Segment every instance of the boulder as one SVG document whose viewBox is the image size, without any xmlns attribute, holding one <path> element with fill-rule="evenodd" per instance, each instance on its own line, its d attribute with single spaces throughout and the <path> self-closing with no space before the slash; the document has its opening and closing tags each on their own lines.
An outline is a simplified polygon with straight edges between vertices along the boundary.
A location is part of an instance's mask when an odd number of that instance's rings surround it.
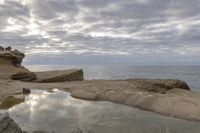
<svg viewBox="0 0 200 133">
<path fill-rule="evenodd" d="M 5 50 L 10 51 L 11 51 L 12 48 L 9 46 L 5 48 Z"/>
<path fill-rule="evenodd" d="M 4 51 L 4 47 L 0 46 L 0 51 Z"/>
<path fill-rule="evenodd" d="M 19 128 L 18 124 L 15 123 L 13 119 L 10 118 L 8 113 L 4 113 L 6 114 L 0 114 L 0 133 L 30 133 L 26 131 L 22 131 L 20 127 Z M 45 131 L 38 130 L 38 131 L 31 132 L 34 133 L 49 133 Z"/>
<path fill-rule="evenodd" d="M 23 88 L 22 91 L 23 94 L 30 94 L 31 93 L 31 89 L 27 88 Z"/>
<path fill-rule="evenodd" d="M 35 74 L 31 72 L 19 72 L 19 73 L 11 75 L 10 79 L 11 78 L 13 80 L 18 80 L 26 82 L 30 82 L 36 79 L 36 74 Z"/>
<path fill-rule="evenodd" d="M 22 61 L 25 56 L 25 54 L 20 52 L 17 50 L 15 50 L 11 51 L 10 48 L 5 48 L 5 50 L 4 51 L 0 51 L 0 57 L 6 60 L 8 60 L 15 66 L 20 66 Z"/>
<path fill-rule="evenodd" d="M 150 92 L 159 93 L 166 93 L 170 90 L 176 88 L 187 90 L 191 90 L 190 89 L 186 82 L 181 80 L 175 79 L 130 79 L 127 81 L 134 83 L 138 86 L 137 88 L 141 90 Z"/>
<path fill-rule="evenodd" d="M 80 81 L 84 79 L 83 76 L 83 70 L 79 69 L 71 69 L 69 70 L 61 70 L 51 71 L 41 72 L 37 72 L 35 73 L 37 77 L 37 80 L 35 82 L 45 83 L 56 82 L 74 81 Z"/>
<path fill-rule="evenodd" d="M 11 119 L 7 113 L 5 114 L 0 114 L 0 133 L 22 133 L 22 131 L 16 123 Z"/>
</svg>

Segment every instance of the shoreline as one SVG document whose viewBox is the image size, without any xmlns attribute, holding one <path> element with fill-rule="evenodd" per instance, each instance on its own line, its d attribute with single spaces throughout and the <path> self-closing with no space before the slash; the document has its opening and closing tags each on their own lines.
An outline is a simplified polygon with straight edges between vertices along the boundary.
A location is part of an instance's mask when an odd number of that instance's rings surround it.
<svg viewBox="0 0 200 133">
<path fill-rule="evenodd" d="M 7 96 L 20 92 L 24 88 L 47 90 L 56 88 L 62 90 L 70 92 L 72 97 L 81 99 L 85 100 L 98 101 L 106 101 L 129 106 L 137 108 L 144 110 L 161 114 L 167 116 L 179 118 L 194 121 L 200 122 L 200 116 L 199 112 L 200 106 L 200 93 L 198 93 L 191 91 L 180 89 L 173 89 L 169 91 L 165 94 L 149 92 L 137 89 L 133 89 L 135 85 L 134 81 L 124 80 L 101 80 L 79 81 L 64 82 L 48 83 L 31 83 L 18 81 L 8 80 L 0 80 L 1 86 L 1 90 L 0 101 Z"/>
</svg>

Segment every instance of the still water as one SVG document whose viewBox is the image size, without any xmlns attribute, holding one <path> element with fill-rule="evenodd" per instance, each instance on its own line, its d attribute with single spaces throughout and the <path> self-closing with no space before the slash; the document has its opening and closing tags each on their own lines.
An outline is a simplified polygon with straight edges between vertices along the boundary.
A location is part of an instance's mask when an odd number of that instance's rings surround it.
<svg viewBox="0 0 200 133">
<path fill-rule="evenodd" d="M 22 129 L 28 131 L 32 131 L 37 129 L 44 130 L 51 132 L 60 133 L 69 133 L 78 127 L 84 131 L 92 131 L 89 133 L 199 133 L 200 129 L 200 123 L 196 122 L 192 122 L 185 120 L 170 117 L 166 117 L 161 115 L 141 110 L 123 105 L 116 104 L 109 102 L 98 102 L 88 101 L 72 98 L 69 93 L 56 89 L 52 91 L 36 90 L 32 90 L 30 95 L 27 95 L 24 102 L 4 110 L 0 110 L 1 113 L 8 112 L 13 119 L 19 124 Z"/>
<path fill-rule="evenodd" d="M 138 66 L 118 65 L 92 65 L 86 66 L 88 65 L 79 66 L 59 65 L 30 65 L 26 66 L 31 70 L 36 71 L 41 71 L 50 70 L 61 69 L 78 68 L 82 68 L 84 71 L 84 77 L 86 80 L 99 79 L 117 79 L 138 78 L 162 78 L 167 79 L 165 78 L 180 79 L 186 81 L 189 85 L 191 89 L 200 91 L 200 66 Z"/>
</svg>

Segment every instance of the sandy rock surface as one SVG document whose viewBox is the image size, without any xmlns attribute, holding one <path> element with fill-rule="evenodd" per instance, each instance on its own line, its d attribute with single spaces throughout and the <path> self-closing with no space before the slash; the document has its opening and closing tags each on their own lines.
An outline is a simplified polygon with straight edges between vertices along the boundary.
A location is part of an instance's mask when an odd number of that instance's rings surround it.
<svg viewBox="0 0 200 133">
<path fill-rule="evenodd" d="M 17 81 L 7 80 L 0 80 L 0 89 L 1 91 L 0 96 L 0 100 L 3 100 L 7 95 L 14 94 L 23 90 L 21 88 L 41 89 L 52 89 L 56 88 L 71 92 L 71 95 L 76 98 L 84 99 L 89 100 L 99 100 L 110 101 L 116 103 L 124 104 L 129 106 L 136 107 L 146 110 L 159 113 L 164 115 L 187 119 L 189 120 L 200 121 L 200 93 L 193 92 L 184 88 L 186 87 L 180 88 L 172 88 L 165 93 L 165 94 L 144 89 L 141 83 L 142 78 L 138 84 L 138 79 L 133 80 L 102 80 L 80 81 L 65 82 L 53 83 L 30 83 Z M 152 84 L 156 84 L 157 80 L 150 80 Z M 146 84 L 146 78 L 144 82 Z M 158 89 L 160 89 L 159 85 Z"/>
</svg>

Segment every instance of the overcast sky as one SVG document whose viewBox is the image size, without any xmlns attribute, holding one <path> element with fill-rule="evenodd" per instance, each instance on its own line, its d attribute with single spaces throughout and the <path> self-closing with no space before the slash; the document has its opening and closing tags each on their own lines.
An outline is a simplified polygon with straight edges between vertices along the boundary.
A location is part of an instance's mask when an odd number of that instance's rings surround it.
<svg viewBox="0 0 200 133">
<path fill-rule="evenodd" d="M 0 45 L 4 46 L 8 45 L 25 52 L 27 57 L 25 61 L 26 64 L 137 64 L 157 64 L 161 65 L 172 64 L 200 64 L 200 0 L 0 0 Z"/>
</svg>

